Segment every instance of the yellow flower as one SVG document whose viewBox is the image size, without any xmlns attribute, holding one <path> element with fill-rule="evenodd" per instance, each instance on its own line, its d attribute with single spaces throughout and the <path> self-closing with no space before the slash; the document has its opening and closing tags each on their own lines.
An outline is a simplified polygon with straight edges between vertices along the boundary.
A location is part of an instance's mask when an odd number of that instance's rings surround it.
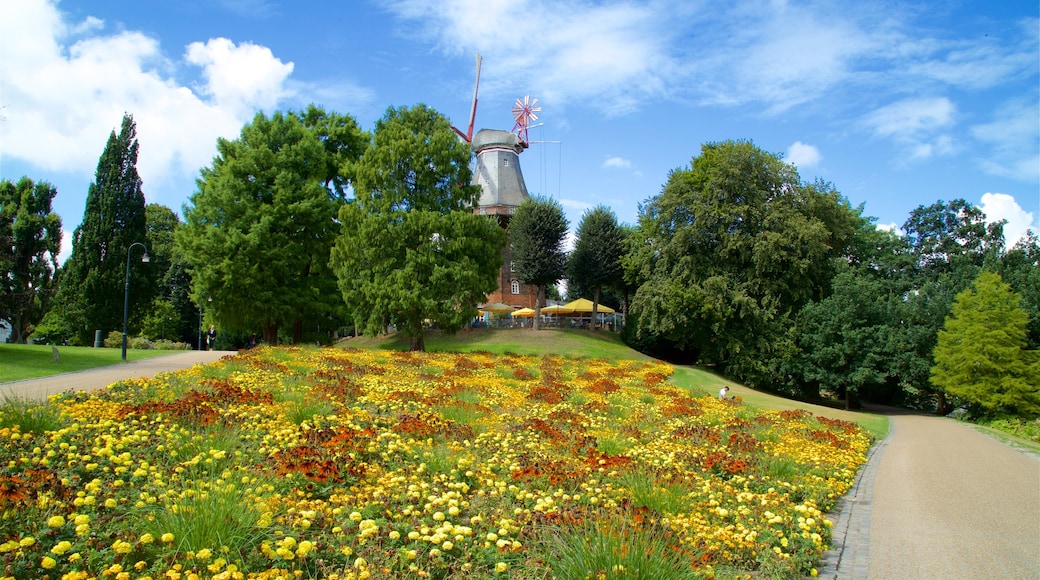
<svg viewBox="0 0 1040 580">
<path fill-rule="evenodd" d="M 51 548 L 50 552 L 56 555 L 63 555 L 71 549 L 72 545 L 69 541 L 61 541 L 57 544 Z"/>
<path fill-rule="evenodd" d="M 66 521 L 64 517 L 60 515 L 55 515 L 48 518 L 47 523 L 48 527 L 53 528 L 58 528 L 64 525 Z"/>
<path fill-rule="evenodd" d="M 509 565 L 504 562 L 500 562 L 496 564 L 496 573 L 500 573 L 498 574 L 504 573 L 509 569 Z"/>
<path fill-rule="evenodd" d="M 150 533 L 144 533 L 138 540 L 143 544 L 150 544 L 154 542 L 154 536 Z"/>
<path fill-rule="evenodd" d="M 53 558 L 49 557 L 44 557 L 41 562 L 40 566 L 45 569 L 51 569 L 55 567 L 57 563 Z"/>
<path fill-rule="evenodd" d="M 163 533 L 160 539 L 162 543 L 166 543 L 168 544 L 173 542 L 175 538 L 173 534 L 171 533 Z"/>
</svg>

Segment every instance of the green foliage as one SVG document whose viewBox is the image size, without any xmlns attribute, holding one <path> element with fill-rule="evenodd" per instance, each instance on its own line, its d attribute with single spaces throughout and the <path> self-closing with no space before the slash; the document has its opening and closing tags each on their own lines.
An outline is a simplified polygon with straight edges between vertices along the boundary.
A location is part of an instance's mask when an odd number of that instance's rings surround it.
<svg viewBox="0 0 1040 580">
<path fill-rule="evenodd" d="M 612 519 L 596 519 L 590 518 L 575 526 L 563 526 L 546 530 L 545 539 L 539 547 L 544 553 L 543 558 L 556 578 L 590 578 L 590 571 L 601 571 L 604 577 L 642 579 L 692 579 L 701 576 L 689 565 L 690 555 L 674 550 L 669 544 L 667 532 L 663 529 L 633 524 L 628 518 Z"/>
<path fill-rule="evenodd" d="M 1006 282 L 1018 293 L 1022 296 L 1022 308 L 1027 312 L 1029 319 L 1027 326 L 1027 339 L 1032 349 L 1040 349 L 1040 239 L 1035 232 L 1029 231 L 1027 236 L 1004 254 L 999 269 L 1002 279 Z"/>
<path fill-rule="evenodd" d="M 827 295 L 837 258 L 845 255 L 865 222 L 840 194 L 826 183 L 803 184 L 793 166 L 747 142 L 706 143 L 689 168 L 673 170 L 662 192 L 641 207 L 638 233 L 627 243 L 630 253 L 625 262 L 626 282 L 641 282 L 632 305 L 637 340 L 648 342 L 663 341 L 675 348 L 697 353 L 701 361 L 724 365 L 728 372 L 752 384 L 767 385 L 780 379 L 779 364 L 793 349 L 786 331 L 793 313 L 810 300 Z"/>
<path fill-rule="evenodd" d="M 361 152 L 352 148 L 362 135 L 353 117 L 327 113 L 312 105 L 303 114 L 275 112 L 270 118 L 259 113 L 235 141 L 218 139 L 218 154 L 211 168 L 204 168 L 195 193 L 185 209 L 185 225 L 176 232 L 176 244 L 192 277 L 192 296 L 197 304 L 205 300 L 207 320 L 227 329 L 248 332 L 260 327 L 268 344 L 277 344 L 279 327 L 292 327 L 294 343 L 301 340 L 305 320 L 341 316 L 342 304 L 335 292 L 335 280 L 327 263 L 336 232 L 336 215 L 342 203 L 342 189 L 347 173 L 332 173 L 331 166 L 347 167 Z"/>
<path fill-rule="evenodd" d="M 566 275 L 567 255 L 563 246 L 569 224 L 559 203 L 552 199 L 539 197 L 526 199 L 516 209 L 509 222 L 509 241 L 514 268 L 518 279 L 524 283 L 536 286 L 538 291 L 534 320 L 534 328 L 538 329 L 540 325 L 540 309 L 545 299 L 545 288 L 560 281 Z"/>
<path fill-rule="evenodd" d="M 931 372 L 932 383 L 948 393 L 978 405 L 991 412 L 1001 412 L 1032 417 L 1040 416 L 1040 360 L 1037 351 L 1026 350 L 1027 344 L 1025 339 L 1028 316 L 1020 306 L 1021 299 L 996 273 L 984 272 L 976 280 L 973 288 L 966 289 L 956 297 L 951 315 L 946 318 L 943 330 L 939 332 L 934 354 L 935 362 Z"/>
<path fill-rule="evenodd" d="M 128 113 L 123 119 L 119 134 L 112 132 L 98 163 L 94 181 L 88 188 L 83 220 L 73 233 L 72 252 L 62 270 L 55 306 L 49 314 L 61 318 L 61 322 L 52 322 L 48 327 L 68 333 L 63 338 L 73 338 L 81 344 L 91 344 L 95 329 L 106 331 L 122 327 L 124 289 L 129 248 L 133 243 L 146 241 L 145 201 L 141 181 L 136 168 L 138 149 L 135 123 Z M 149 264 L 137 262 L 130 266 L 130 305 L 132 318 L 139 318 L 139 311 L 151 303 L 152 288 L 149 283 Z M 140 253 L 132 257 L 139 261 Z"/>
<path fill-rule="evenodd" d="M 496 287 L 505 235 L 494 220 L 471 213 L 479 198 L 479 188 L 471 185 L 469 164 L 472 154 L 467 145 L 458 140 L 445 117 L 422 104 L 411 108 L 389 109 L 376 126 L 371 145 L 357 165 L 354 202 L 345 204 L 338 215 L 342 230 L 331 253 L 331 264 L 339 283 L 339 288 L 359 330 L 368 335 L 379 334 L 392 324 L 411 339 L 411 349 L 423 350 L 423 330 L 428 321 L 450 333 L 459 329 L 477 315 L 477 305 Z"/>
<path fill-rule="evenodd" d="M 5 428 L 16 427 L 23 433 L 31 433 L 40 434 L 59 429 L 62 424 L 60 417 L 60 410 L 48 402 L 31 401 L 27 399 L 12 397 L 5 394 L 0 401 L 0 426 Z"/>
<path fill-rule="evenodd" d="M 605 286 L 620 286 L 624 276 L 621 264 L 621 256 L 623 249 L 623 233 L 618 226 L 616 216 L 609 208 L 601 205 L 585 212 L 577 230 L 574 249 L 569 257 L 568 268 L 570 279 L 582 285 L 591 287 L 595 311 L 599 308 L 601 289 Z"/>
<path fill-rule="evenodd" d="M 34 183 L 30 178 L 23 177 L 16 184 L 6 180 L 0 180 L 0 319 L 8 322 L 12 331 L 10 342 L 25 343 L 34 326 L 40 322 L 48 307 L 54 291 L 54 279 L 58 268 L 57 259 L 61 243 L 61 218 L 51 210 L 56 189 L 47 182 Z"/>
</svg>

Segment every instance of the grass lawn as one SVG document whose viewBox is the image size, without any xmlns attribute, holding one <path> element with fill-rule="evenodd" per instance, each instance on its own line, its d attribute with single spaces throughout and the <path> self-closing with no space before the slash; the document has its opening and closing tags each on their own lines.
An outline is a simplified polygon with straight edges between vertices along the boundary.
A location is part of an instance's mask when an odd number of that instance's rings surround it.
<svg viewBox="0 0 1040 580">
<path fill-rule="evenodd" d="M 59 347 L 59 361 L 53 361 L 52 350 L 49 345 L 0 344 L 0 383 L 84 370 L 121 363 L 121 348 L 66 347 Z M 126 360 L 130 361 L 171 354 L 177 351 L 128 349 Z"/>
</svg>

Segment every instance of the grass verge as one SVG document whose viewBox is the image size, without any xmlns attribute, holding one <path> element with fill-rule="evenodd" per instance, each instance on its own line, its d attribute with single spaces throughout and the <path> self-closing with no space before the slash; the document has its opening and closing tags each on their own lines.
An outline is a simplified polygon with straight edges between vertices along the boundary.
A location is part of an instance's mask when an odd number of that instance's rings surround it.
<svg viewBox="0 0 1040 580">
<path fill-rule="evenodd" d="M 0 344 L 0 383 L 78 371 L 121 363 L 121 349 L 58 346 L 59 360 L 54 361 L 51 345 Z M 145 350 L 129 349 L 127 353 L 127 360 L 131 361 L 172 354 L 179 351 Z"/>
</svg>

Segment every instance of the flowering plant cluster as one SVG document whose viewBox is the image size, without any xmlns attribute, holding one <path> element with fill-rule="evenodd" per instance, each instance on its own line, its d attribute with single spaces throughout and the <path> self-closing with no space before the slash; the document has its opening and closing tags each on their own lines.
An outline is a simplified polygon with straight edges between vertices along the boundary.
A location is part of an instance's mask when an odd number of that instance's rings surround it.
<svg viewBox="0 0 1040 580">
<path fill-rule="evenodd" d="M 774 577 L 809 575 L 830 542 L 830 524 L 824 515 L 849 488 L 870 444 L 869 435 L 851 423 L 816 417 L 805 411 L 765 412 L 670 385 L 671 368 L 664 363 L 480 354 L 428 354 L 329 349 L 259 348 L 212 364 L 162 376 L 117 383 L 102 391 L 61 394 L 42 406 L 54 415 L 50 427 L 6 421 L 0 435 L 0 577 L 61 579 L 326 578 L 707 578 L 766 573 Z"/>
</svg>

